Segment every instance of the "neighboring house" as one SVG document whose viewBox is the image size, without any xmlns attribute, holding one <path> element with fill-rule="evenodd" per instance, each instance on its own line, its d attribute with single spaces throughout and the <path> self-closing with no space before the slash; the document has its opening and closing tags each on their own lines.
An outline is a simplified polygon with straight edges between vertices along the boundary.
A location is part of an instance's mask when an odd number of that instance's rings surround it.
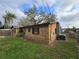
<svg viewBox="0 0 79 59">
<path fill-rule="evenodd" d="M 38 42 L 47 44 L 51 45 L 55 45 L 54 44 L 56 40 L 56 35 L 57 35 L 59 31 L 58 30 L 60 29 L 58 29 L 60 26 L 58 22 L 54 22 L 50 23 L 46 23 L 34 25 L 27 26 L 18 28 L 17 27 L 15 31 L 17 32 L 15 33 L 19 32 L 24 32 L 25 33 L 24 37 L 27 39 Z"/>
</svg>

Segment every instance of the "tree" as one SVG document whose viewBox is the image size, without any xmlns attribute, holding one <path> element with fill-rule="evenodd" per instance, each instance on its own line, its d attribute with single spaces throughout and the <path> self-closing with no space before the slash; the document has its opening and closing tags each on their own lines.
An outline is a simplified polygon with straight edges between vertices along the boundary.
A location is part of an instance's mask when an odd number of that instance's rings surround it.
<svg viewBox="0 0 79 59">
<path fill-rule="evenodd" d="M 76 31 L 76 27 L 73 27 L 72 29 L 75 33 Z"/>
<path fill-rule="evenodd" d="M 22 18 L 21 20 L 20 18 L 19 24 L 20 26 L 24 26 L 31 25 L 31 23 L 28 19 L 27 21 L 27 18 Z"/>
<path fill-rule="evenodd" d="M 55 22 L 56 20 L 56 15 L 55 14 L 51 14 L 45 15 L 46 14 L 42 12 L 40 15 L 42 16 L 40 17 L 43 17 L 42 21 L 45 21 L 43 22 L 47 23 L 50 22 L 48 23 L 52 22 Z"/>
<path fill-rule="evenodd" d="M 5 11 L 6 14 L 3 16 L 5 23 L 4 21 L 4 26 L 5 28 L 9 28 L 9 25 L 13 23 L 13 19 L 16 18 L 15 14 L 12 13 L 8 11 Z"/>
<path fill-rule="evenodd" d="M 33 8 L 30 9 L 27 14 L 29 16 L 27 17 L 31 19 L 29 20 L 35 24 L 38 24 L 42 22 L 46 22 L 44 23 L 50 22 L 54 22 L 56 19 L 56 15 L 55 14 L 51 14 L 51 13 L 47 15 L 45 13 L 45 11 L 44 13 L 41 9 L 41 11 L 38 16 L 37 16 L 36 12 L 36 7 L 34 5 Z M 36 19 L 35 20 L 36 15 L 38 18 Z"/>
<path fill-rule="evenodd" d="M 46 15 L 45 12 L 41 11 L 38 15 L 36 9 L 36 8 L 33 4 L 33 7 L 28 10 L 29 11 L 24 13 L 28 16 L 24 19 L 24 18 L 20 20 L 19 24 L 23 26 L 30 25 L 38 24 L 42 23 L 53 22 L 56 20 L 56 15 L 52 14 L 50 14 Z M 27 23 L 27 24 L 26 25 L 26 23 Z"/>
<path fill-rule="evenodd" d="M 35 8 L 34 4 L 32 8 L 28 10 L 27 15 L 27 20 L 31 22 L 31 24 L 36 24 L 36 18 L 35 20 L 36 12 L 36 6 Z"/>
</svg>

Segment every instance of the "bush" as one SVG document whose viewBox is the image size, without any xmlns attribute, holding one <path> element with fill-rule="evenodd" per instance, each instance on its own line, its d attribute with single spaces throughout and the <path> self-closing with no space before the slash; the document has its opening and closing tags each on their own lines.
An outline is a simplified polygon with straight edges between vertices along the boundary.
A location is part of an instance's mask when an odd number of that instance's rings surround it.
<svg viewBox="0 0 79 59">
<path fill-rule="evenodd" d="M 77 42 L 79 43 L 79 34 L 77 34 L 76 37 Z"/>
<path fill-rule="evenodd" d="M 22 32 L 20 33 L 19 33 L 15 36 L 19 37 L 23 37 L 24 35 L 24 33 Z"/>
<path fill-rule="evenodd" d="M 66 40 L 66 37 L 63 35 L 57 35 L 57 40 Z"/>
</svg>

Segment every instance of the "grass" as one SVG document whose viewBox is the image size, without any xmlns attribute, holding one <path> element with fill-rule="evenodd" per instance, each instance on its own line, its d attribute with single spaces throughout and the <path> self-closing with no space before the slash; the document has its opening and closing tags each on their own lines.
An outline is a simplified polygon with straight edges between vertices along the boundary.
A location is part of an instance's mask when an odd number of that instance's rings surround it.
<svg viewBox="0 0 79 59">
<path fill-rule="evenodd" d="M 75 42 L 71 41 L 73 42 L 68 41 L 70 42 L 57 42 L 56 46 L 54 48 L 50 48 L 44 45 L 38 44 L 28 41 L 26 41 L 20 38 L 6 37 L 8 38 L 1 38 L 0 41 L 0 59 L 79 59 L 77 53 L 78 55 L 77 50 L 77 48 Z"/>
</svg>

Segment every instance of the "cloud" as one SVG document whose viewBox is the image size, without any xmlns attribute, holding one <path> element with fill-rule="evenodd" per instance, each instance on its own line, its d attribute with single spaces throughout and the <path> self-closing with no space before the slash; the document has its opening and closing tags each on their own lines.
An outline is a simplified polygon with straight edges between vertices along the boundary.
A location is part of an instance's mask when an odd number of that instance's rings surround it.
<svg viewBox="0 0 79 59">
<path fill-rule="evenodd" d="M 25 17 L 24 13 L 21 11 L 19 7 L 21 7 L 19 6 L 26 2 L 26 0 L 17 0 L 19 1 L 13 0 L 0 0 L 0 22 L 1 20 L 3 24 L 4 22 L 3 15 L 4 15 L 6 10 L 11 12 L 15 14 L 17 17 L 17 19 L 20 19 L 21 17 Z"/>
<path fill-rule="evenodd" d="M 58 3 L 60 4 L 56 6 L 56 10 L 57 8 L 56 12 L 58 21 L 61 23 L 62 27 L 69 27 L 67 26 L 72 27 L 74 27 L 72 26 L 78 27 L 79 23 L 79 15 L 78 17 L 79 13 L 79 0 L 75 1 L 76 0 L 60 0 L 63 2 Z M 56 2 L 56 4 L 57 4 L 57 3 Z M 77 23 L 76 24 L 76 22 L 77 22 Z"/>
<path fill-rule="evenodd" d="M 73 26 L 79 27 L 77 25 L 79 25 L 79 23 L 76 23 L 76 22 L 79 22 L 79 16 L 78 16 L 79 15 L 79 0 L 76 0 L 76 1 L 75 0 L 44 0 L 44 1 L 41 0 L 39 1 L 39 0 L 36 1 L 41 2 L 39 4 L 42 5 L 42 2 L 44 2 L 44 4 L 48 4 L 49 7 L 52 7 L 50 8 L 51 11 L 51 8 L 54 8 L 53 12 L 57 15 L 57 21 L 59 21 L 61 24 L 62 27 L 67 27 L 70 26 L 71 28 Z M 75 21 L 77 21 L 75 22 Z M 73 24 L 75 24 L 73 25 Z"/>
<path fill-rule="evenodd" d="M 59 21 L 60 22 L 62 27 L 66 27 L 70 26 L 70 27 L 74 26 L 79 27 L 78 24 L 79 26 L 79 0 L 16 0 L 18 1 L 14 0 L 0 0 L 0 19 L 3 23 L 3 19 L 4 20 L 2 16 L 5 14 L 5 10 L 7 10 L 11 12 L 16 14 L 18 20 L 19 19 L 26 16 L 24 14 L 23 11 L 23 10 L 27 9 L 33 5 L 35 2 L 35 4 L 37 7 L 41 5 L 42 6 L 46 5 L 47 3 L 49 6 L 51 11 L 55 13 L 57 16 L 57 21 Z M 17 24 L 15 23 L 19 21 L 17 20 L 16 20 L 14 24 Z M 46 9 L 45 11 L 47 11 Z"/>
</svg>

